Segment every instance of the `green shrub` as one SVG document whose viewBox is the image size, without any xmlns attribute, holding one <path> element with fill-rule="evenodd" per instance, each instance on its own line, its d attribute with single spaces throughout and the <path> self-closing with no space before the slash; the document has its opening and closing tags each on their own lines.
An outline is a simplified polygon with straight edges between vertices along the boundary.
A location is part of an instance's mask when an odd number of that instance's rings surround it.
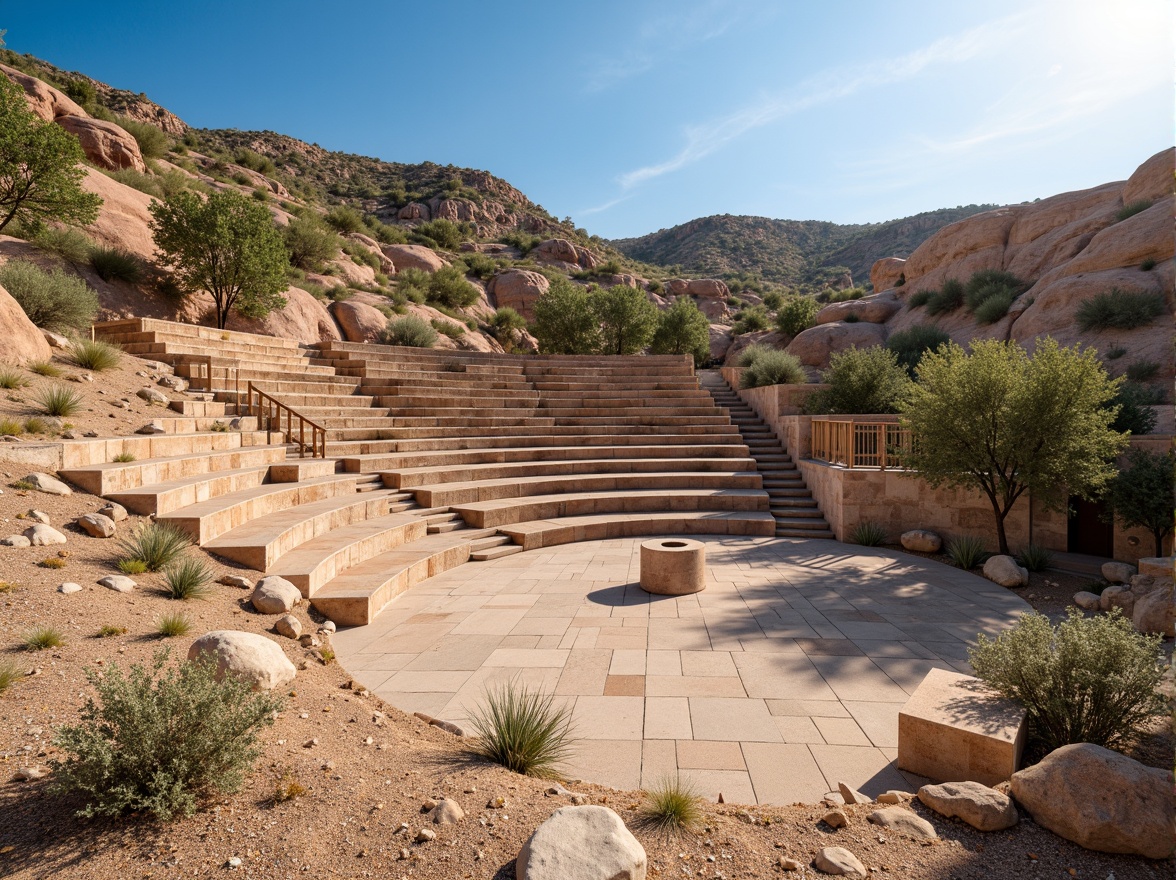
<svg viewBox="0 0 1176 880">
<path fill-rule="evenodd" d="M 861 319 L 859 315 L 855 313 L 849 313 L 843 319 L 844 323 L 857 323 L 861 321 Z"/>
<path fill-rule="evenodd" d="M 461 226 L 447 219 L 438 219 L 419 224 L 413 231 L 413 238 L 431 247 L 435 247 L 447 250 L 456 250 L 467 237 Z"/>
<path fill-rule="evenodd" d="M 762 300 L 765 307 L 774 312 L 779 310 L 785 304 L 785 299 L 783 295 L 776 291 L 767 291 L 762 296 Z"/>
<path fill-rule="evenodd" d="M 1115 360 L 1120 358 L 1127 354 L 1128 350 L 1122 346 L 1113 346 L 1106 352 L 1105 359 L 1108 360 Z"/>
<path fill-rule="evenodd" d="M 526 328 L 526 321 L 516 310 L 510 307 L 505 306 L 497 309 L 490 323 L 496 339 L 504 345 L 514 341 L 518 333 Z"/>
<path fill-rule="evenodd" d="M 102 673 L 86 670 L 98 699 L 89 698 L 82 710 L 80 724 L 61 727 L 55 742 L 68 757 L 53 764 L 55 786 L 59 792 L 81 794 L 86 803 L 79 816 L 114 816 L 130 811 L 148 812 L 160 820 L 193 813 L 206 797 L 238 790 L 261 750 L 256 744 L 257 731 L 271 724 L 283 701 L 267 693 L 253 693 L 249 683 L 231 674 L 218 681 L 215 662 L 206 656 L 163 672 L 168 653 L 159 652 L 150 670 L 136 663 L 125 676 L 117 664 L 110 664 Z"/>
<path fill-rule="evenodd" d="M 166 523 L 152 522 L 140 524 L 130 537 L 123 538 L 119 543 L 126 554 L 125 559 L 143 563 L 148 571 L 157 571 L 167 568 L 180 557 L 191 543 L 190 537 L 176 527 Z"/>
<path fill-rule="evenodd" d="M 156 622 L 156 631 L 162 638 L 178 637 L 186 635 L 192 630 L 193 624 L 190 619 L 181 612 L 163 614 Z"/>
<path fill-rule="evenodd" d="M 514 230 L 504 234 L 499 238 L 499 242 L 512 246 L 519 250 L 520 254 L 524 257 L 536 246 L 543 240 L 540 236 L 524 232 L 520 230 Z"/>
<path fill-rule="evenodd" d="M 975 272 L 970 278 L 964 288 L 964 301 L 969 310 L 974 312 L 984 303 L 994 297 L 1009 296 L 1010 300 L 1028 287 L 1025 283 L 1010 273 L 1000 270 L 989 269 Z"/>
<path fill-rule="evenodd" d="M 44 270 L 34 264 L 20 260 L 11 260 L 0 269 L 0 283 L 17 301 L 31 321 L 39 327 L 58 332 L 80 331 L 89 327 L 98 308 L 98 297 L 80 278 L 67 274 L 60 269 Z"/>
<path fill-rule="evenodd" d="M 929 289 L 925 289 L 916 292 L 910 295 L 907 300 L 909 308 L 917 308 L 927 305 L 935 295 L 935 291 Z"/>
<path fill-rule="evenodd" d="M 785 336 L 795 336 L 814 325 L 816 315 L 819 310 L 819 304 L 811 297 L 797 296 L 791 296 L 783 300 L 776 310 L 776 329 Z"/>
<path fill-rule="evenodd" d="M 1039 545 L 1029 543 L 1015 556 L 1018 563 L 1027 570 L 1031 572 L 1041 572 L 1051 567 L 1054 561 L 1054 556 L 1051 551 Z"/>
<path fill-rule="evenodd" d="M 1149 324 L 1165 312 L 1164 296 L 1158 293 L 1126 292 L 1113 287 L 1109 292 L 1099 294 L 1080 304 L 1075 314 L 1080 329 L 1086 332 L 1110 329 L 1130 330 Z"/>
<path fill-rule="evenodd" d="M 1130 433 L 1134 435 L 1143 435 L 1151 433 L 1155 428 L 1157 417 L 1152 407 L 1163 403 L 1163 392 L 1135 382 L 1127 381 L 1121 384 L 1113 399 L 1106 405 L 1117 406 L 1119 410 L 1111 426 L 1112 430 Z"/>
<path fill-rule="evenodd" d="M 702 822 L 703 814 L 701 807 L 702 800 L 694 786 L 677 774 L 660 778 L 648 789 L 644 791 L 640 812 L 643 823 L 659 831 L 670 834 L 694 829 Z"/>
<path fill-rule="evenodd" d="M 58 378 L 62 376 L 62 370 L 50 361 L 45 361 L 28 363 L 27 368 L 35 374 L 50 378 Z"/>
<path fill-rule="evenodd" d="M 1147 258 L 1141 262 L 1140 267 L 1141 271 L 1149 272 L 1156 267 L 1157 261 L 1153 258 Z"/>
<path fill-rule="evenodd" d="M 806 384 L 807 376 L 799 360 L 788 352 L 760 347 L 754 347 L 760 349 L 741 373 L 740 383 L 743 388 L 749 388 L 785 384 Z"/>
<path fill-rule="evenodd" d="M 446 320 L 438 319 L 433 319 L 430 323 L 433 328 L 440 333 L 452 339 L 460 338 L 466 331 L 465 327 Z"/>
<path fill-rule="evenodd" d="M 18 369 L 0 364 L 0 389 L 13 390 L 19 389 L 29 385 L 28 381 Z"/>
<path fill-rule="evenodd" d="M 1135 201 L 1127 204 L 1116 213 L 1115 218 L 1115 222 L 1121 222 L 1131 217 L 1148 209 L 1152 206 L 1153 201 L 1149 199 Z"/>
<path fill-rule="evenodd" d="M 947 540 L 945 551 L 954 565 L 966 570 L 973 569 L 985 561 L 990 555 L 986 550 L 982 539 L 972 536 L 963 536 Z"/>
<path fill-rule="evenodd" d="M 126 558 L 118 560 L 116 564 L 117 568 L 126 575 L 134 575 L 141 574 L 147 571 L 147 565 L 142 559 L 135 559 Z"/>
<path fill-rule="evenodd" d="M 964 304 L 965 296 L 965 285 L 957 279 L 947 279 L 940 290 L 932 293 L 926 304 L 927 313 L 932 316 L 954 312 Z"/>
<path fill-rule="evenodd" d="M 429 277 L 426 289 L 426 300 L 431 303 L 437 303 L 450 308 L 465 308 L 479 301 L 479 290 L 467 281 L 459 268 L 455 266 L 446 266 L 433 273 Z"/>
<path fill-rule="evenodd" d="M 974 309 L 973 314 L 979 324 L 984 325 L 989 325 L 996 322 L 1006 315 L 1013 302 L 1015 295 L 1008 290 L 988 297 Z"/>
<path fill-rule="evenodd" d="M 164 198 L 164 190 L 160 178 L 140 172 L 132 168 L 126 168 L 115 171 L 105 172 L 109 177 L 122 184 L 131 187 L 156 198 Z"/>
<path fill-rule="evenodd" d="M 47 415 L 58 417 L 68 417 L 75 414 L 82 408 L 83 399 L 80 393 L 71 389 L 59 386 L 53 386 L 40 389 L 33 395 L 33 399 Z"/>
<path fill-rule="evenodd" d="M 436 342 L 438 338 L 437 331 L 428 323 L 418 317 L 410 315 L 402 318 L 388 321 L 378 340 L 381 344 L 406 347 L 431 348 Z"/>
<path fill-rule="evenodd" d="M 24 425 L 25 432 L 32 434 L 41 434 L 48 432 L 48 425 L 44 420 L 38 417 L 32 417 L 25 420 Z"/>
<path fill-rule="evenodd" d="M 6 658 L 0 660 L 0 696 L 6 692 L 18 681 L 24 677 L 24 671 L 19 667 L 15 661 Z"/>
<path fill-rule="evenodd" d="M 72 77 L 61 84 L 61 90 L 70 98 L 87 110 L 91 110 L 95 107 L 97 100 L 97 92 L 92 82 L 87 79 Z"/>
<path fill-rule="evenodd" d="M 99 372 L 118 367 L 121 361 L 122 353 L 121 347 L 96 340 L 80 340 L 75 342 L 69 354 L 70 361 L 81 368 Z"/>
<path fill-rule="evenodd" d="M 53 626 L 39 626 L 25 633 L 22 640 L 26 650 L 33 652 L 62 646 L 65 642 L 63 634 Z"/>
<path fill-rule="evenodd" d="M 1125 375 L 1127 380 L 1133 382 L 1147 382 L 1155 378 L 1160 369 L 1160 365 L 1154 361 L 1142 360 L 1128 366 Z"/>
<path fill-rule="evenodd" d="M 690 297 L 677 297 L 669 309 L 661 311 L 658 317 L 658 324 L 650 344 L 651 354 L 691 354 L 697 367 L 710 360 L 710 338 L 709 321 Z"/>
<path fill-rule="evenodd" d="M 486 280 L 491 277 L 504 265 L 504 261 L 496 260 L 482 253 L 469 253 L 462 258 L 468 273 L 482 280 Z"/>
<path fill-rule="evenodd" d="M 123 117 L 116 120 L 118 125 L 132 135 L 138 144 L 141 153 L 145 159 L 155 159 L 164 157 L 168 151 L 169 141 L 167 135 L 156 126 Z"/>
<path fill-rule="evenodd" d="M 1054 627 L 1046 617 L 1036 613 L 1024 614 L 1013 627 L 992 640 L 980 633 L 976 647 L 969 650 L 969 660 L 977 676 L 994 690 L 1026 707 L 1031 754 L 1039 756 L 1067 744 L 1087 742 L 1108 748 L 1121 748 L 1131 743 L 1140 730 L 1153 719 L 1167 713 L 1166 699 L 1157 691 L 1164 673 L 1159 660 L 1161 637 L 1138 634 L 1117 608 L 1109 614 L 1085 618 L 1078 609 L 1070 608 L 1067 618 Z"/>
<path fill-rule="evenodd" d="M 555 705 L 554 695 L 531 689 L 513 679 L 485 692 L 485 703 L 471 711 L 471 725 L 477 737 L 473 746 L 475 753 L 516 773 L 544 778 L 556 776 L 560 764 L 570 756 L 573 740 L 570 708 Z"/>
<path fill-rule="evenodd" d="M 879 546 L 886 542 L 887 532 L 883 525 L 872 522 L 860 522 L 851 533 L 851 542 L 863 546 Z"/>
<path fill-rule="evenodd" d="M 112 461 L 118 463 L 128 463 L 136 461 L 136 457 L 133 453 L 127 452 L 122 452 L 113 457 Z"/>
<path fill-rule="evenodd" d="M 913 378 L 917 367 L 925 353 L 949 342 L 951 338 L 946 332 L 935 326 L 923 324 L 914 326 L 894 333 L 887 339 L 886 348 L 894 353 L 899 363 Z"/>
<path fill-rule="evenodd" d="M 165 590 L 171 599 L 182 600 L 197 600 L 206 598 L 210 591 L 209 586 L 212 581 L 212 574 L 206 563 L 202 559 L 187 557 L 179 560 L 166 568 L 164 575 Z"/>
<path fill-rule="evenodd" d="M 119 625 L 107 624 L 100 627 L 96 637 L 104 639 L 115 637 L 126 634 L 129 630 L 125 627 Z"/>
<path fill-rule="evenodd" d="M 330 226 L 340 233 L 352 233 L 365 231 L 366 226 L 363 216 L 357 209 L 345 205 L 337 205 L 328 210 L 323 219 Z"/>
<path fill-rule="evenodd" d="M 744 308 L 736 315 L 732 331 L 737 335 L 766 330 L 771 326 L 771 317 L 766 309 L 761 304 Z"/>
<path fill-rule="evenodd" d="M 854 301 L 862 298 L 866 292 L 864 288 L 858 287 L 854 287 L 836 290 L 828 289 L 825 294 L 826 301 L 830 303 L 836 303 L 850 301 Z"/>
<path fill-rule="evenodd" d="M 46 226 L 37 231 L 31 240 L 41 250 L 54 254 L 72 264 L 79 265 L 88 262 L 93 243 L 89 237 L 75 228 Z"/>
<path fill-rule="evenodd" d="M 829 369 L 822 372 L 822 381 L 830 386 L 813 394 L 806 400 L 806 411 L 813 414 L 893 414 L 898 412 L 912 389 L 910 377 L 895 353 L 879 345 L 862 349 L 850 348 L 831 355 Z"/>
<path fill-rule="evenodd" d="M 0 436 L 19 436 L 24 433 L 24 425 L 20 419 L 7 418 L 0 418 Z"/>
<path fill-rule="evenodd" d="M 100 278 L 107 282 L 120 281 L 132 284 L 137 284 L 143 279 L 145 272 L 142 264 L 137 257 L 123 250 L 116 248 L 97 247 L 90 253 L 90 263 Z"/>
</svg>

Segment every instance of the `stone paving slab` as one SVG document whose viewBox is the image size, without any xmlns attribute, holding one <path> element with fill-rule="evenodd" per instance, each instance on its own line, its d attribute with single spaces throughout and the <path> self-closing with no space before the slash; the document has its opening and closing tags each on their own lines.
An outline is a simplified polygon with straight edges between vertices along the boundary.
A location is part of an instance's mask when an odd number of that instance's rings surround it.
<svg viewBox="0 0 1176 880">
<path fill-rule="evenodd" d="M 361 683 L 395 706 L 466 725 L 488 689 L 514 679 L 552 694 L 571 711 L 578 738 L 567 775 L 631 790 L 679 773 L 712 801 L 783 804 L 816 801 L 842 781 L 873 796 L 891 788 L 913 791 L 922 780 L 895 768 L 898 711 L 930 668 L 969 672 L 966 649 L 979 631 L 993 635 L 1013 623 L 1029 606 L 984 579 L 920 558 L 820 540 L 699 537 L 707 546 L 706 590 L 682 597 L 651 596 L 638 587 L 640 538 L 564 545 L 459 567 L 418 585 L 395 600 L 371 625 L 341 630 L 334 638 L 338 661 Z"/>
</svg>

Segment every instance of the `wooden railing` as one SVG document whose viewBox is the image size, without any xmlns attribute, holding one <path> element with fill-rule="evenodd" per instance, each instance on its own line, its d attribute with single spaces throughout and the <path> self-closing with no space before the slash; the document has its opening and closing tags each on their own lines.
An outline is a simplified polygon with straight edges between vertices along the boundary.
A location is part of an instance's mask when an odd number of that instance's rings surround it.
<svg viewBox="0 0 1176 880">
<path fill-rule="evenodd" d="M 901 455 L 912 447 L 910 431 L 902 427 L 895 416 L 814 416 L 812 420 L 811 455 L 813 459 L 852 468 L 888 468 L 901 467 Z"/>
<path fill-rule="evenodd" d="M 213 379 L 213 356 L 207 355 L 205 356 L 196 356 L 200 360 L 192 360 L 193 375 L 189 377 L 189 384 L 195 389 L 195 379 L 201 379 L 203 386 L 202 391 L 211 392 L 215 391 Z M 241 392 L 241 375 L 239 367 L 235 365 L 230 366 L 225 365 L 226 372 L 231 372 L 231 376 L 226 376 L 226 391 L 231 386 L 234 393 L 234 400 L 240 402 Z"/>
<path fill-rule="evenodd" d="M 326 458 L 326 428 L 312 421 L 257 387 L 249 381 L 245 404 L 245 415 L 253 415 L 255 398 L 259 428 L 267 431 L 267 441 L 272 441 L 272 431 L 282 432 L 282 417 L 284 412 L 286 421 L 285 434 L 288 442 L 296 443 L 299 448 L 299 456 L 304 458 L 308 449 L 312 458 L 318 457 Z M 306 441 L 306 432 L 309 427 L 311 436 L 309 446 Z M 297 430 L 297 440 L 294 430 L 296 424 Z"/>
</svg>

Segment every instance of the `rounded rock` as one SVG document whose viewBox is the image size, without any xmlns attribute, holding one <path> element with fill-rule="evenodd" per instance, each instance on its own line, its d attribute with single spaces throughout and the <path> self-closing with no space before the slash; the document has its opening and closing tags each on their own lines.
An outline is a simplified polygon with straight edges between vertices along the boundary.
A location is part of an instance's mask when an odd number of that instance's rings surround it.
<svg viewBox="0 0 1176 880">
<path fill-rule="evenodd" d="M 1130 582 L 1131 577 L 1137 574 L 1138 572 L 1135 566 L 1122 562 L 1113 561 L 1102 564 L 1101 568 L 1101 573 L 1104 579 L 1111 584 L 1126 584 Z"/>
<path fill-rule="evenodd" d="M 122 593 L 131 592 L 137 585 L 135 581 L 128 577 L 120 575 L 110 575 L 102 578 L 97 581 L 98 585 L 103 586 L 114 591 Z"/>
<path fill-rule="evenodd" d="M 825 847 L 818 852 L 813 862 L 814 867 L 819 871 L 828 875 L 862 878 L 868 876 L 865 867 L 857 857 L 850 851 L 842 847 Z"/>
<path fill-rule="evenodd" d="M 647 872 L 647 857 L 644 849 L 617 814 L 606 807 L 589 805 L 564 807 L 557 810 L 537 828 L 523 845 L 516 860 L 516 877 L 520 880 L 644 880 Z"/>
<path fill-rule="evenodd" d="M 0 540 L 0 545 L 21 548 L 26 548 L 31 546 L 31 542 L 29 538 L 24 535 L 12 535 Z"/>
<path fill-rule="evenodd" d="M 76 523 L 90 536 L 100 538 L 109 538 L 114 536 L 116 531 L 116 525 L 114 520 L 104 515 L 96 513 L 79 516 Z"/>
<path fill-rule="evenodd" d="M 117 523 L 126 520 L 128 516 L 127 510 L 121 505 L 114 502 L 109 502 L 96 512 L 106 517 Z"/>
<path fill-rule="evenodd" d="M 38 491 L 50 494 L 65 496 L 72 494 L 72 490 L 63 482 L 45 473 L 35 472 L 24 477 L 23 482 L 29 483 Z"/>
<path fill-rule="evenodd" d="M 58 592 L 67 595 L 82 591 L 83 588 L 78 583 L 67 582 L 59 585 L 57 589 Z"/>
<path fill-rule="evenodd" d="M 301 602 L 302 596 L 297 587 L 287 580 L 278 576 L 269 576 L 258 581 L 250 598 L 251 603 L 256 610 L 264 614 L 286 614 Z"/>
<path fill-rule="evenodd" d="M 907 809 L 897 806 L 888 806 L 870 813 L 867 817 L 868 821 L 895 832 L 901 833 L 916 839 L 934 839 L 938 836 L 933 826 L 926 820 Z"/>
<path fill-rule="evenodd" d="M 45 546 L 61 544 L 65 544 L 67 540 L 65 535 L 48 525 L 38 523 L 25 530 L 23 534 L 30 542 L 31 546 Z"/>
<path fill-rule="evenodd" d="M 1083 610 L 1096 611 L 1100 609 L 1101 599 L 1101 595 L 1085 591 L 1080 591 L 1073 596 L 1073 603 Z"/>
<path fill-rule="evenodd" d="M 296 639 L 301 635 L 302 627 L 301 623 L 298 618 L 288 614 L 278 618 L 273 627 L 277 633 L 291 639 Z"/>
<path fill-rule="evenodd" d="M 461 821 L 465 816 L 464 812 L 457 802 L 448 798 L 441 798 L 429 812 L 432 818 L 433 823 L 442 825 L 455 824 Z"/>
<path fill-rule="evenodd" d="M 916 529 L 902 533 L 900 540 L 904 549 L 917 552 L 934 553 L 938 552 L 942 546 L 942 538 L 936 533 L 928 530 Z"/>
<path fill-rule="evenodd" d="M 929 808 L 946 817 L 960 819 L 978 830 L 987 832 L 1003 830 L 1017 825 L 1019 817 L 1015 806 L 1007 795 L 974 781 L 964 781 L 921 786 L 918 793 L 919 800 Z"/>
<path fill-rule="evenodd" d="M 217 678 L 221 679 L 227 674 L 233 674 L 250 683 L 255 690 L 271 690 L 285 685 L 296 678 L 296 670 L 278 644 L 261 635 L 246 632 L 221 630 L 208 633 L 200 637 L 189 647 L 188 660 L 195 660 L 203 655 L 211 656 L 217 664 Z"/>
<path fill-rule="evenodd" d="M 1018 565 L 1013 557 L 1006 555 L 994 555 L 985 562 L 983 568 L 983 575 L 991 581 L 1007 588 L 1022 587 L 1027 585 L 1029 581 L 1027 570 Z"/>
</svg>

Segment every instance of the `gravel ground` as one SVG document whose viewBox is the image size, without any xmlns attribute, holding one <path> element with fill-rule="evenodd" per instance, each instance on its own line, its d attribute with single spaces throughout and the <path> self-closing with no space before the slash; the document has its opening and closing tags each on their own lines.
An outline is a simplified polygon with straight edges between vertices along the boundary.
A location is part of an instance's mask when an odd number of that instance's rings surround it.
<svg viewBox="0 0 1176 880">
<path fill-rule="evenodd" d="M 0 459 L 5 480 L 0 502 L 0 532 L 17 533 L 28 524 L 16 517 L 35 507 L 68 536 L 63 569 L 39 566 L 60 548 L 0 548 L 0 662 L 10 660 L 29 673 L 0 697 L 0 877 L 159 878 L 236 873 L 245 877 L 512 878 L 514 857 L 529 833 L 568 797 L 547 794 L 549 783 L 522 777 L 470 757 L 460 740 L 351 687 L 346 672 L 314 651 L 271 633 L 273 618 L 252 612 L 244 590 L 217 585 L 204 601 L 180 602 L 162 596 L 159 575 L 138 575 L 138 589 L 123 595 L 95 585 L 97 578 L 114 572 L 119 540 L 90 538 L 68 522 L 101 506 L 100 499 L 81 493 L 62 498 L 9 487 L 30 468 Z M 83 670 L 148 661 L 164 645 L 181 657 L 195 635 L 223 628 L 269 634 L 300 670 L 276 724 L 262 733 L 263 754 L 241 792 L 214 801 L 194 817 L 161 825 L 138 815 L 111 822 L 75 819 L 79 803 L 50 793 L 50 779 L 24 783 L 10 779 L 19 768 L 43 765 L 58 753 L 52 743 L 54 726 L 75 721 L 89 689 Z M 706 804 L 703 830 L 668 838 L 639 825 L 640 794 L 569 781 L 570 788 L 618 811 L 648 849 L 651 877 L 760 878 L 817 875 L 808 864 L 823 845 L 849 847 L 876 875 L 903 878 L 1155 878 L 1172 876 L 1173 863 L 1088 852 L 1040 828 L 1027 818 L 1010 831 L 986 835 L 912 805 L 937 828 L 941 839 L 928 845 L 880 831 L 865 820 L 869 807 L 848 807 L 849 825 L 836 831 L 820 822 L 823 806 L 744 807 Z M 101 424 L 106 435 L 134 429 L 153 416 L 143 404 L 108 419 L 103 398 L 129 397 L 147 381 L 128 367 L 102 376 L 102 394 L 84 382 L 89 411 L 71 420 L 80 428 Z M 456 799 L 467 815 L 458 825 L 436 827 L 437 839 L 417 845 L 424 800 L 442 795 Z M 1027 600 L 1047 610 L 1078 588 L 1053 574 L 1027 588 Z M 37 626 L 54 626 L 66 636 L 63 647 L 37 652 L 23 650 L 23 634 Z M 179 609 L 193 621 L 193 633 L 166 641 L 154 633 L 159 615 Z M 1171 762 L 1171 740 L 1158 725 L 1152 763 Z M 275 800 L 278 784 L 297 781 L 306 792 L 288 801 Z M 788 875 L 777 865 L 786 856 L 807 867 Z M 66 581 L 82 584 L 83 592 L 63 596 L 56 587 Z M 294 611 L 307 631 L 316 625 L 303 605 Z M 26 404 L 0 399 L 0 417 Z M 125 627 L 126 633 L 99 638 L 103 626 Z M 118 525 L 125 536 L 141 518 L 132 517 Z M 211 560 L 217 576 L 237 570 Z"/>
</svg>

